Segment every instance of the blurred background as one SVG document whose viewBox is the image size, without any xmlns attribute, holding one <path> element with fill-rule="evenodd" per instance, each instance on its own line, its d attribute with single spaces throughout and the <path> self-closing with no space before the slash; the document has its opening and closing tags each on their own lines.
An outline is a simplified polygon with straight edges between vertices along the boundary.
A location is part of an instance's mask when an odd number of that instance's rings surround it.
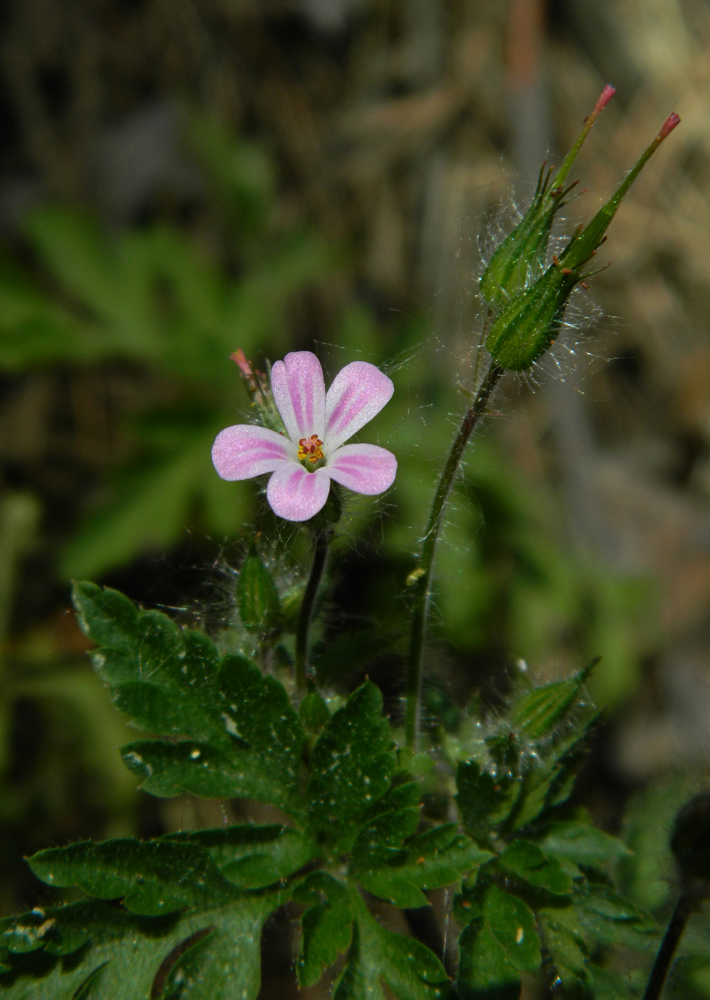
<svg viewBox="0 0 710 1000">
<path fill-rule="evenodd" d="M 471 451 L 440 553 L 428 706 L 454 722 L 462 691 L 494 700 L 517 669 L 553 679 L 601 655 L 591 689 L 607 718 L 588 772 L 586 802 L 615 831 L 631 796 L 627 833 L 641 860 L 628 872 L 627 889 L 641 904 L 662 908 L 670 894 L 668 862 L 660 849 L 674 809 L 706 779 L 710 757 L 710 205 L 708 191 L 710 144 L 710 4 L 705 0 L 86 0 L 5 0 L 0 11 L 0 908 L 5 913 L 40 897 L 21 855 L 71 839 L 155 833 L 208 821 L 194 802 L 158 803 L 138 794 L 115 749 L 131 738 L 93 675 L 69 607 L 68 579 L 88 577 L 121 588 L 133 599 L 207 625 L 229 614 L 231 577 L 246 525 L 274 529 L 257 488 L 220 482 L 208 454 L 217 430 L 248 418 L 248 399 L 229 356 L 239 346 L 260 365 L 295 348 L 317 350 L 330 376 L 354 357 L 384 365 L 395 381 L 396 396 L 367 434 L 398 453 L 401 474 L 384 501 L 353 504 L 334 569 L 331 625 L 349 627 L 383 612 L 393 654 L 360 648 L 356 669 L 371 669 L 396 706 L 406 605 L 400 596 L 441 464 L 473 377 L 480 326 L 475 295 L 482 254 L 530 195 L 542 160 L 559 162 L 607 81 L 618 88 L 574 167 L 588 191 L 568 206 L 561 232 L 589 219 L 673 110 L 683 119 L 624 201 L 599 259 L 612 265 L 575 296 L 570 325 L 548 361 L 526 379 L 510 379 L 495 401 L 500 413 Z"/>
</svg>

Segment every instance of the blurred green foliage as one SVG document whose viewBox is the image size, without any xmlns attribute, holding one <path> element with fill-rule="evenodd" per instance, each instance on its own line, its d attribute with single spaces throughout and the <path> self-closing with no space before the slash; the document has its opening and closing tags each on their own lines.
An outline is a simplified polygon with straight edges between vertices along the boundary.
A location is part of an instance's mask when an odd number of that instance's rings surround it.
<svg viewBox="0 0 710 1000">
<path fill-rule="evenodd" d="M 248 516 L 247 493 L 235 490 L 215 476 L 210 463 L 210 447 L 218 430 L 234 420 L 236 373 L 227 358 L 239 346 L 251 355 L 267 346 L 280 356 L 289 344 L 288 304 L 296 294 L 333 272 L 337 256 L 313 231 L 276 219 L 271 162 L 260 148 L 231 137 L 213 122 L 193 117 L 190 129 L 194 147 L 211 173 L 217 208 L 229 228 L 226 261 L 214 261 L 176 228 L 160 223 L 143 229 L 109 233 L 81 210 L 50 205 L 31 212 L 25 222 L 25 235 L 40 264 L 40 281 L 27 276 L 7 259 L 0 265 L 0 368 L 10 372 L 46 365 L 127 361 L 157 374 L 171 385 L 169 404 L 150 403 L 131 430 L 133 457 L 116 478 L 112 502 L 85 519 L 66 550 L 61 564 L 65 576 L 96 575 L 130 561 L 147 548 L 164 548 L 174 544 L 197 508 L 203 530 L 221 535 L 235 531 Z"/>
</svg>

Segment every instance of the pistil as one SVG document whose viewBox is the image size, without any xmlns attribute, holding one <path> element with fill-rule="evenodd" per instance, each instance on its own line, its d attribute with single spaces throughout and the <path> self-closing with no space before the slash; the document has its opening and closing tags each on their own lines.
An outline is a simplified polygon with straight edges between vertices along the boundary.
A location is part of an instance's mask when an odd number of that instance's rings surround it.
<svg viewBox="0 0 710 1000">
<path fill-rule="evenodd" d="M 298 459 L 305 464 L 307 462 L 313 465 L 319 461 L 324 459 L 324 454 L 322 450 L 323 442 L 318 437 L 316 433 L 307 438 L 302 438 L 299 440 Z"/>
</svg>

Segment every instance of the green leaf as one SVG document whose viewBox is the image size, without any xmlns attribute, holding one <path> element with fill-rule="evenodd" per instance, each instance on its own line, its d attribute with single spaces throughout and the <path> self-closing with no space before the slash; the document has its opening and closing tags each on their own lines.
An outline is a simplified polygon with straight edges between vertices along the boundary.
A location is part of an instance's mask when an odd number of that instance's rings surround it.
<svg viewBox="0 0 710 1000">
<path fill-rule="evenodd" d="M 169 956 L 180 946 L 194 942 L 168 975 L 168 985 L 172 988 L 180 979 L 183 991 L 171 995 L 198 1000 L 255 1000 L 260 987 L 260 941 L 262 928 L 269 915 L 285 900 L 282 893 L 240 895 L 236 891 L 234 900 L 226 904 L 197 907 L 183 916 L 146 917 L 98 901 L 39 911 L 0 922 L 0 952 L 10 970 L 0 976 L 0 988 L 8 1000 L 132 1000 L 158 995 L 157 987 Z M 198 963 L 193 949 L 199 940 L 202 944 Z"/>
<path fill-rule="evenodd" d="M 572 879 L 556 859 L 547 857 L 536 844 L 523 840 L 517 840 L 500 855 L 498 863 L 504 870 L 513 874 L 535 888 L 544 890 L 554 895 L 565 896 L 571 892 L 573 886 Z"/>
<path fill-rule="evenodd" d="M 187 833 L 176 833 L 167 835 L 160 840 L 199 846 L 207 851 L 225 878 L 231 883 L 241 888 L 258 889 L 287 879 L 315 857 L 315 848 L 303 834 L 292 828 L 275 824 L 260 826 L 246 824 Z"/>
<path fill-rule="evenodd" d="M 658 929 L 652 917 L 642 911 L 607 885 L 588 882 L 578 888 L 575 894 L 575 904 L 580 924 L 586 935 L 593 943 L 614 946 L 622 946 L 638 950 L 645 950 Z"/>
<path fill-rule="evenodd" d="M 639 996 L 643 986 L 639 983 L 632 982 L 628 973 L 624 976 L 616 975 L 589 962 L 587 969 L 591 983 L 594 1000 L 631 1000 L 631 998 Z"/>
<path fill-rule="evenodd" d="M 537 762 L 534 757 L 520 784 L 519 796 L 512 813 L 511 829 L 520 830 L 536 819 L 544 815 L 547 810 L 566 801 L 573 790 L 578 769 L 586 755 L 588 739 L 601 714 L 592 712 L 584 719 L 577 722 L 572 730 L 548 749 Z"/>
<path fill-rule="evenodd" d="M 385 853 L 372 850 L 367 854 L 359 854 L 357 841 L 353 851 L 353 863 L 351 869 L 365 889 L 377 896 L 387 900 L 402 908 L 414 908 L 428 905 L 428 901 L 421 890 L 431 890 L 455 884 L 495 856 L 491 852 L 482 850 L 474 841 L 458 832 L 458 824 L 451 823 L 439 826 L 411 838 L 402 849 Z"/>
<path fill-rule="evenodd" d="M 478 761 L 464 761 L 459 764 L 456 778 L 458 793 L 455 798 L 465 826 L 474 838 L 487 841 L 491 831 L 507 817 L 513 805 L 513 792 L 510 786 L 497 782 L 489 772 L 482 771 Z"/>
<path fill-rule="evenodd" d="M 374 815 L 368 816 L 365 824 L 358 833 L 352 848 L 350 872 L 360 874 L 374 868 L 386 866 L 388 862 L 401 856 L 401 848 L 405 840 L 414 834 L 419 823 L 421 789 L 417 782 L 408 782 L 390 790 L 383 800 L 373 808 Z"/>
<path fill-rule="evenodd" d="M 301 808 L 298 775 L 305 732 L 283 686 L 273 677 L 263 676 L 257 666 L 244 657 L 229 655 L 219 660 L 215 645 L 201 632 L 182 630 L 163 613 L 138 610 L 121 595 L 88 583 L 75 584 L 74 598 L 83 631 L 100 646 L 93 654 L 94 666 L 107 685 L 117 706 L 144 728 L 174 738 L 169 742 L 152 740 L 138 741 L 123 748 L 123 759 L 130 770 L 144 779 L 145 788 L 157 795 L 174 795 L 184 791 L 210 797 L 245 796 L 274 803 L 297 814 Z"/>
<path fill-rule="evenodd" d="M 101 899 L 123 899 L 125 907 L 135 913 L 151 916 L 166 914 L 213 899 L 235 899 L 239 894 L 223 876 L 207 852 L 197 845 L 157 840 L 144 842 L 126 838 L 106 841 L 102 843 L 78 842 L 64 848 L 49 849 L 35 854 L 29 862 L 34 873 L 49 885 L 56 887 L 77 886 L 87 893 Z"/>
<path fill-rule="evenodd" d="M 163 995 L 166 1000 L 244 1000 L 252 1000 L 259 995 L 260 986 L 261 949 L 260 942 L 263 924 L 274 908 L 264 900 L 249 899 L 246 903 L 222 913 L 210 928 L 206 936 L 202 936 L 178 959 L 167 977 Z"/>
<path fill-rule="evenodd" d="M 309 823 L 315 834 L 324 841 L 329 841 L 341 851 L 352 845 L 358 831 L 358 822 L 387 791 L 396 766 L 396 757 L 387 720 L 381 716 L 382 698 L 380 691 L 367 680 L 331 718 L 315 745 L 310 758 L 311 776 L 307 789 Z"/>
<path fill-rule="evenodd" d="M 294 901 L 310 905 L 301 918 L 302 935 L 297 967 L 298 981 L 301 988 L 313 985 L 320 979 L 324 970 L 335 962 L 339 954 L 347 950 L 352 938 L 353 913 L 348 888 L 325 872 L 313 872 L 294 892 Z"/>
<path fill-rule="evenodd" d="M 600 830 L 588 823 L 570 820 L 549 824 L 541 838 L 537 841 L 546 853 L 559 856 L 581 865 L 590 866 L 598 866 L 610 861 L 616 861 L 627 856 L 631 853 L 622 841 Z"/>
<path fill-rule="evenodd" d="M 269 630 L 278 618 L 280 613 L 280 601 L 278 591 L 271 575 L 257 554 L 254 548 L 244 561 L 239 573 L 236 590 L 239 612 L 242 623 L 247 630 L 255 632 L 264 632 Z"/>
<path fill-rule="evenodd" d="M 155 919 L 128 927 L 134 954 L 122 975 L 135 984 L 131 974 L 144 967 L 152 954 L 152 939 L 175 927 L 175 935 L 161 946 L 163 958 L 181 941 L 195 934 L 199 935 L 171 971 L 164 994 L 186 996 L 208 1000 L 214 997 L 238 997 L 237 986 L 244 991 L 244 996 L 254 996 L 258 990 L 259 960 L 259 936 L 263 919 L 287 897 L 282 893 L 244 895 L 234 883 L 255 887 L 282 881 L 314 857 L 312 849 L 300 833 L 280 825 L 263 827 L 244 826 L 173 835 L 146 842 L 122 839 L 95 844 L 89 842 L 41 852 L 29 861 L 35 873 L 53 886 L 77 886 L 102 899 L 123 898 L 123 903 L 131 912 L 154 918 L 185 911 L 177 924 Z M 90 941 L 89 956 L 102 941 L 101 920 L 83 925 L 64 920 L 75 911 L 67 909 L 29 915 L 29 924 L 6 922 L 0 942 L 0 957 L 10 958 L 9 969 L 18 968 L 14 956 L 42 950 L 59 955 L 70 954 Z M 71 989 L 86 983 L 87 997 L 113 996 L 105 982 L 121 974 L 120 968 L 107 973 L 100 964 L 83 969 L 83 977 L 71 977 Z M 136 993 L 124 992 L 115 996 L 148 996 L 150 988 L 141 993 L 136 986 Z M 50 975 L 63 986 L 68 982 L 54 970 Z M 126 921 L 120 908 L 114 911 L 118 925 Z M 247 966 L 235 975 L 235 964 L 247 960 Z M 224 980 L 231 969 L 235 987 Z M 202 918 L 199 911 L 209 912 L 211 916 Z"/>
<path fill-rule="evenodd" d="M 535 689 L 525 695 L 514 705 L 511 721 L 511 725 L 516 732 L 532 740 L 537 740 L 551 733 L 555 727 L 567 714 L 574 705 L 583 684 L 589 676 L 598 661 L 594 660 L 589 666 L 572 677 L 560 682 L 554 682 Z"/>
<path fill-rule="evenodd" d="M 587 967 L 587 955 L 584 935 L 574 907 L 569 905 L 564 907 L 541 909 L 538 913 L 538 922 L 543 943 L 549 953 L 551 965 L 555 972 L 561 989 L 573 991 L 589 985 L 589 975 Z"/>
<path fill-rule="evenodd" d="M 384 982 L 399 1000 L 439 1000 L 450 995 L 450 984 L 443 967 L 434 954 L 415 939 L 394 933 L 384 928 L 371 916 L 359 894 L 352 890 L 351 898 L 355 919 L 353 939 L 345 969 L 334 994 L 334 1000 L 385 1000 Z"/>
<path fill-rule="evenodd" d="M 330 710 L 326 701 L 318 691 L 313 690 L 308 692 L 303 699 L 299 707 L 299 715 L 305 726 L 310 730 L 314 732 L 319 732 L 326 724 L 330 718 Z"/>
<path fill-rule="evenodd" d="M 523 901 L 494 885 L 486 888 L 469 924 L 464 928 L 459 941 L 460 960 L 459 985 L 461 996 L 470 1000 L 488 998 L 492 1000 L 517 1000 L 521 986 L 521 971 L 535 972 L 539 967 L 541 960 L 540 945 L 533 913 Z"/>
</svg>

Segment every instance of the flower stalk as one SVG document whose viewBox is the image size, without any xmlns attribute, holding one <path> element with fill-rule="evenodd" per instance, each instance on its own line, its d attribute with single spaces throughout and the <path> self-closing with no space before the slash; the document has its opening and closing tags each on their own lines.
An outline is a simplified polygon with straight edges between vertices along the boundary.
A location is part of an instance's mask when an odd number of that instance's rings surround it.
<svg viewBox="0 0 710 1000">
<path fill-rule="evenodd" d="M 326 566 L 330 544 L 333 533 L 332 527 L 326 526 L 315 531 L 315 550 L 311 570 L 304 594 L 299 615 L 296 637 L 295 672 L 296 689 L 301 698 L 306 694 L 308 681 L 308 651 L 310 627 L 317 596 Z"/>
<path fill-rule="evenodd" d="M 408 578 L 414 588 L 414 598 L 407 684 L 406 721 L 405 726 L 407 747 L 416 751 L 419 736 L 423 654 L 431 592 L 435 551 L 445 508 L 467 444 L 474 430 L 487 409 L 489 399 L 503 372 L 502 368 L 493 362 L 486 373 L 473 402 L 466 412 L 454 440 L 437 487 L 425 533 L 418 565 Z"/>
<path fill-rule="evenodd" d="M 654 963 L 648 983 L 645 991 L 642 1000 L 659 1000 L 677 949 L 684 932 L 690 916 L 698 907 L 700 901 L 697 894 L 690 888 L 681 893 L 670 919 Z"/>
</svg>

